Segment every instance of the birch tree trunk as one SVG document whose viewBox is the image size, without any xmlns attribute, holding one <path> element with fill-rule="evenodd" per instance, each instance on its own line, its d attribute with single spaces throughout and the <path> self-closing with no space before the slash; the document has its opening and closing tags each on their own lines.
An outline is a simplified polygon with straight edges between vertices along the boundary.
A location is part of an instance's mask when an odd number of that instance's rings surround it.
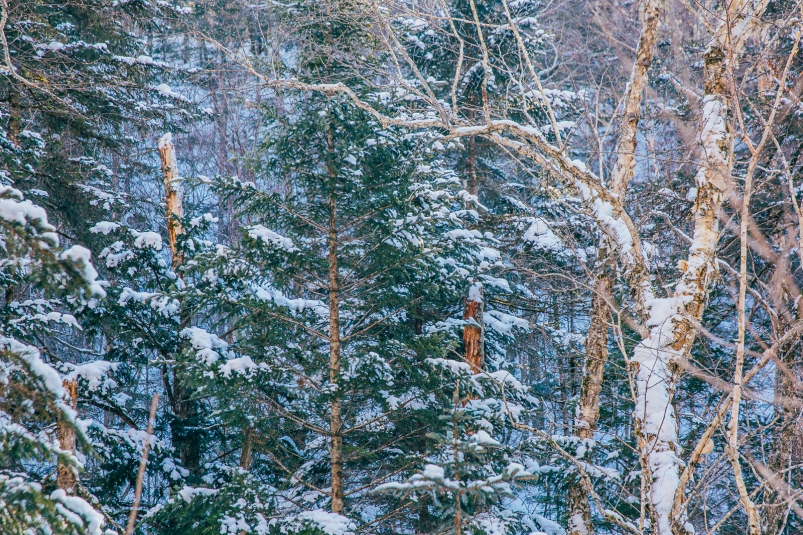
<svg viewBox="0 0 803 535">
<path fill-rule="evenodd" d="M 644 91 L 648 83 L 648 70 L 652 62 L 662 0 L 647 0 L 641 8 L 642 30 L 639 40 L 624 103 L 624 110 L 617 143 L 616 159 L 611 181 L 611 191 L 623 203 L 627 188 L 635 169 L 635 155 L 640 114 Z M 614 283 L 614 274 L 605 269 L 595 282 L 589 330 L 585 342 L 585 362 L 574 435 L 580 439 L 593 441 L 599 415 L 599 401 L 608 354 L 607 348 L 610 311 L 608 303 Z M 570 487 L 568 495 L 569 503 L 568 523 L 569 535 L 590 535 L 594 533 L 588 496 L 579 480 Z"/>
<path fill-rule="evenodd" d="M 732 161 L 732 134 L 727 120 L 730 106 L 732 61 L 740 55 L 745 43 L 745 36 L 765 8 L 766 3 L 741 0 L 730 3 L 704 57 L 704 93 L 697 131 L 704 161 L 695 175 L 696 189 L 693 223 L 694 229 L 691 246 L 680 278 L 671 297 L 654 299 L 649 305 L 649 336 L 636 346 L 632 360 L 637 380 L 636 427 L 650 501 L 650 513 L 654 532 L 661 535 L 694 533 L 693 527 L 686 523 L 683 507 L 673 507 L 676 493 L 684 493 L 680 486 L 679 469 L 682 464 L 678 442 L 678 424 L 672 402 L 679 373 L 677 360 L 690 352 L 696 333 L 690 319 L 699 320 L 704 312 L 710 284 L 717 275 L 716 248 L 719 236 L 717 213 L 721 208 L 725 192 L 730 184 Z"/>
</svg>

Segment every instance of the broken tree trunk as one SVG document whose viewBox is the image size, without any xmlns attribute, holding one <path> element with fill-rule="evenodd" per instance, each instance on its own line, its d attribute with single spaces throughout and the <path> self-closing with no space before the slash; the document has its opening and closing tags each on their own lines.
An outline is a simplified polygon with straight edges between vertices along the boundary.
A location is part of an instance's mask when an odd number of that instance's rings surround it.
<svg viewBox="0 0 803 535">
<path fill-rule="evenodd" d="M 464 328 L 463 338 L 466 355 L 466 360 L 471 367 L 472 373 L 476 374 L 481 372 L 483 368 L 484 354 L 484 334 L 482 284 L 475 282 L 470 288 L 465 304 L 464 319 L 468 322 Z"/>
<path fill-rule="evenodd" d="M 77 477 L 73 466 L 59 461 L 57 469 L 57 484 L 59 489 L 62 489 L 69 494 L 74 493 L 77 483 Z M 76 434 L 73 425 L 68 422 L 60 421 L 58 425 L 58 438 L 61 449 L 74 454 L 76 450 Z M 77 380 L 64 380 L 63 385 L 70 398 L 70 405 L 73 410 L 77 410 Z"/>
<path fill-rule="evenodd" d="M 173 269 L 178 268 L 182 263 L 183 259 L 177 248 L 177 236 L 183 233 L 183 228 L 180 220 L 183 216 L 182 197 L 177 167 L 177 160 L 171 134 L 166 134 L 159 139 L 158 146 L 164 180 L 166 214 L 169 242 L 171 248 Z"/>
<path fill-rule="evenodd" d="M 192 473 L 198 472 L 201 457 L 198 433 L 191 428 L 197 427 L 197 408 L 189 390 L 178 375 L 174 372 L 171 404 L 176 418 L 171 425 L 173 442 L 179 451 L 182 466 Z M 177 246 L 178 236 L 184 232 L 181 222 L 183 216 L 182 195 L 178 173 L 176 153 L 171 134 L 166 134 L 159 139 L 158 146 L 163 175 L 165 194 L 165 211 L 168 233 L 168 237 L 172 255 L 172 265 L 177 274 L 183 262 L 183 256 Z M 186 323 L 189 318 L 182 318 L 182 323 Z"/>
</svg>

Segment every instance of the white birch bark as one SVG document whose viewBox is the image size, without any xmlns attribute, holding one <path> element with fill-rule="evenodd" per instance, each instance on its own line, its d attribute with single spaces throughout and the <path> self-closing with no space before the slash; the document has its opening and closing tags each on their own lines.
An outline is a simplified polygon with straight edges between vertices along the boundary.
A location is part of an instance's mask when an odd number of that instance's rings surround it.
<svg viewBox="0 0 803 535">
<path fill-rule="evenodd" d="M 682 508 L 673 513 L 675 494 L 680 492 L 678 426 L 672 403 L 678 371 L 677 362 L 687 354 L 694 340 L 695 330 L 691 321 L 699 319 L 704 312 L 709 288 L 717 273 L 715 254 L 718 238 L 718 212 L 729 184 L 732 161 L 732 136 L 728 128 L 732 70 L 744 47 L 746 37 L 766 7 L 766 0 L 734 0 L 716 15 L 719 22 L 712 30 L 711 43 L 705 55 L 704 86 L 697 132 L 704 163 L 697 170 L 692 241 L 681 277 L 670 297 L 655 297 L 638 231 L 624 208 L 622 192 L 632 174 L 634 159 L 623 158 L 615 171 L 616 190 L 608 187 L 580 161 L 572 159 L 565 147 L 552 145 L 537 127 L 505 119 L 493 119 L 484 108 L 484 123 L 468 122 L 451 114 L 434 98 L 428 81 L 421 76 L 413 62 L 400 49 L 400 54 L 415 73 L 421 87 L 409 89 L 439 112 L 434 117 L 422 119 L 389 116 L 361 99 L 346 84 L 308 84 L 295 80 L 270 79 L 246 62 L 245 67 L 271 87 L 345 94 L 359 108 L 370 114 L 385 127 L 394 125 L 412 128 L 440 128 L 451 138 L 483 136 L 538 165 L 556 179 L 579 190 L 588 212 L 605 236 L 619 262 L 622 274 L 629 284 L 635 308 L 643 324 L 636 327 L 644 337 L 633 352 L 632 361 L 636 369 L 637 393 L 636 419 L 654 533 L 662 535 L 691 533 L 694 529 L 686 523 Z M 631 143 L 635 143 L 635 128 L 624 124 L 623 141 L 632 133 Z M 396 44 L 389 25 L 385 24 L 392 36 L 386 42 Z M 646 83 L 644 78 L 634 77 L 632 83 Z M 638 127 L 631 116 L 624 121 Z"/>
<path fill-rule="evenodd" d="M 652 62 L 662 4 L 662 0 L 646 0 L 641 7 L 642 28 L 626 92 L 622 119 L 619 130 L 614 169 L 611 180 L 612 194 L 623 203 L 627 187 L 635 171 L 637 139 L 637 134 L 644 91 L 648 83 L 648 70 Z M 593 442 L 594 434 L 599 416 L 599 401 L 607 358 L 608 324 L 610 313 L 608 303 L 615 276 L 606 269 L 595 282 L 590 326 L 585 342 L 586 359 L 583 371 L 583 380 L 577 410 L 575 437 Z M 588 497 L 579 481 L 569 489 L 568 535 L 593 535 L 594 531 Z"/>
<path fill-rule="evenodd" d="M 725 192 L 729 186 L 732 163 L 732 136 L 728 126 L 732 69 L 744 46 L 746 36 L 766 6 L 766 2 L 753 2 L 738 0 L 729 5 L 705 55 L 704 80 L 704 94 L 698 132 L 704 162 L 695 175 L 697 190 L 694 209 L 694 226 L 693 239 L 681 278 L 671 297 L 654 299 L 649 305 L 649 336 L 636 346 L 632 360 L 636 368 L 638 397 L 636 407 L 636 415 L 639 443 L 648 481 L 653 531 L 661 535 L 694 533 L 693 527 L 686 522 L 683 510 L 673 512 L 675 493 L 681 492 L 679 470 L 682 464 L 678 442 L 678 425 L 672 402 L 678 372 L 677 361 L 688 353 L 694 340 L 695 330 L 688 318 L 698 320 L 704 313 L 709 286 L 717 273 L 716 252 L 719 231 L 717 213 L 721 207 Z"/>
</svg>

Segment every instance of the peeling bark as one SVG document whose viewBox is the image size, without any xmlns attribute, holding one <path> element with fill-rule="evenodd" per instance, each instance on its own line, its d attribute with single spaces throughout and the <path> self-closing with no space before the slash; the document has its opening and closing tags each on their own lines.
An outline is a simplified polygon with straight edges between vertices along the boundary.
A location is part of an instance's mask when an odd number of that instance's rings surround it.
<svg viewBox="0 0 803 535">
<path fill-rule="evenodd" d="M 464 320 L 469 322 L 464 328 L 463 338 L 466 355 L 466 360 L 469 364 L 473 373 L 476 374 L 481 372 L 483 368 L 484 354 L 484 344 L 483 303 L 481 291 L 482 286 L 478 283 L 474 283 L 471 287 L 465 303 Z"/>
<path fill-rule="evenodd" d="M 57 469 L 57 484 L 59 489 L 63 489 L 69 494 L 74 493 L 77 485 L 77 476 L 74 469 L 71 465 L 59 462 Z M 74 427 L 68 422 L 60 421 L 58 425 L 58 438 L 61 449 L 74 454 L 76 450 L 76 436 Z M 64 380 L 63 385 L 70 398 L 70 405 L 73 410 L 77 410 L 77 380 Z"/>
<path fill-rule="evenodd" d="M 652 63 L 657 34 L 657 29 L 663 0 L 645 0 L 641 14 L 642 22 L 642 30 L 639 40 L 624 103 L 624 111 L 620 126 L 616 152 L 617 156 L 611 180 L 611 190 L 622 202 L 628 184 L 633 175 L 636 163 L 635 159 L 636 141 L 644 91 L 649 81 L 648 76 L 648 70 Z"/>
<path fill-rule="evenodd" d="M 171 425 L 173 442 L 177 447 L 182 466 L 194 474 L 200 467 L 201 453 L 198 432 L 192 428 L 199 417 L 197 403 L 191 399 L 191 392 L 176 374 L 174 373 L 171 402 L 175 418 Z M 172 264 L 174 271 L 178 271 L 183 262 L 183 257 L 177 246 L 177 238 L 184 232 L 180 221 L 183 216 L 182 194 L 179 181 L 175 149 L 170 133 L 159 138 L 158 146 L 162 169 L 165 193 L 165 214 L 172 257 Z"/>
</svg>

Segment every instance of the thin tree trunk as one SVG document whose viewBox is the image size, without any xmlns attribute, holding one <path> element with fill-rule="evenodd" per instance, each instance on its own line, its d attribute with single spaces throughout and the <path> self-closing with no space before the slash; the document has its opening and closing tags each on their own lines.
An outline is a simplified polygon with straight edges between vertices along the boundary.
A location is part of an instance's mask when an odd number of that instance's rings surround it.
<svg viewBox="0 0 803 535">
<path fill-rule="evenodd" d="M 143 484 L 150 446 L 150 437 L 153 432 L 153 428 L 155 421 L 156 412 L 158 407 L 159 395 L 155 394 L 152 399 L 148 422 L 146 430 L 146 439 L 143 445 L 143 450 L 140 464 L 137 475 L 135 487 L 134 499 L 125 532 L 125 535 L 131 535 L 134 529 L 141 497 Z"/>
<path fill-rule="evenodd" d="M 641 7 L 642 30 L 639 40 L 624 103 L 623 117 L 620 126 L 616 152 L 617 156 L 611 180 L 611 191 L 623 202 L 628 185 L 633 176 L 636 163 L 637 134 L 644 91 L 648 83 L 648 70 L 652 62 L 662 4 L 662 0 L 646 0 Z M 575 437 L 592 441 L 599 416 L 599 400 L 608 354 L 607 348 L 610 311 L 608 302 L 613 286 L 613 274 L 606 270 L 596 279 L 592 301 L 591 320 L 585 343 L 586 357 L 575 428 Z M 569 503 L 568 514 L 569 535 L 593 535 L 594 531 L 591 516 L 590 504 L 582 482 L 579 480 L 569 487 L 568 498 Z"/>
<path fill-rule="evenodd" d="M 658 23 L 663 6 L 663 0 L 647 0 L 643 3 L 641 12 L 642 30 L 636 50 L 636 54 L 625 98 L 622 121 L 620 125 L 616 152 L 617 156 L 611 180 L 611 191 L 622 200 L 629 182 L 633 176 L 636 163 L 635 156 L 638 128 L 644 91 L 649 81 L 648 76 L 648 70 L 652 63 L 657 34 Z"/>
<path fill-rule="evenodd" d="M 585 342 L 585 351 L 586 357 L 574 431 L 575 436 L 585 441 L 593 441 L 599 415 L 599 401 L 602 388 L 604 370 L 608 355 L 607 349 L 610 313 L 608 302 L 612 288 L 612 276 L 604 271 L 596 280 L 592 302 L 590 325 Z M 580 480 L 568 488 L 569 511 L 568 516 L 569 535 L 590 535 L 594 533 L 588 496 Z M 590 449 L 591 443 L 585 443 L 585 448 Z"/>
<path fill-rule="evenodd" d="M 343 463 L 342 408 L 341 395 L 338 389 L 341 361 L 341 348 L 339 318 L 339 283 L 338 260 L 337 210 L 334 192 L 330 192 L 330 207 L 328 240 L 329 286 L 330 351 L 329 370 L 329 379 L 333 389 L 333 397 L 330 408 L 331 458 L 331 508 L 333 513 L 344 514 Z M 328 170 L 331 188 L 335 186 L 336 172 L 332 160 L 334 152 L 334 133 L 330 124 L 327 139 L 330 156 L 328 164 Z"/>
<path fill-rule="evenodd" d="M 10 114 L 8 124 L 10 138 L 15 147 L 19 147 L 19 136 L 22 129 L 21 126 L 21 110 L 18 89 L 12 84 L 9 89 L 9 94 L 8 98 Z"/>
<path fill-rule="evenodd" d="M 744 192 L 741 210 L 740 239 L 740 263 L 738 313 L 738 329 L 735 371 L 733 377 L 733 399 L 731 407 L 731 420 L 729 425 L 728 442 L 726 449 L 732 465 L 739 497 L 748 519 L 749 530 L 751 535 L 761 535 L 761 528 L 759 515 L 754 503 L 750 497 L 743 478 L 738 452 L 739 448 L 739 419 L 743 381 L 743 368 L 745 356 L 746 314 L 747 262 L 749 210 L 752 191 L 752 183 L 753 173 L 749 169 L 745 179 Z M 751 164 L 756 160 L 754 155 Z"/>
<path fill-rule="evenodd" d="M 178 375 L 174 372 L 171 403 L 176 420 L 171 424 L 173 444 L 178 448 L 181 465 L 193 474 L 197 473 L 200 466 L 201 453 L 198 433 L 190 428 L 197 425 L 198 406 L 191 398 L 191 392 Z M 176 153 L 171 134 L 166 134 L 160 138 L 158 145 L 163 175 L 165 194 L 165 205 L 169 244 L 171 249 L 173 269 L 180 278 L 179 270 L 184 259 L 177 246 L 177 239 L 184 231 L 181 222 L 183 211 L 182 194 L 178 174 Z M 189 318 L 182 318 L 183 321 Z"/>
<path fill-rule="evenodd" d="M 57 469 L 57 482 L 58 488 L 62 489 L 69 494 L 74 493 L 77 483 L 77 477 L 71 465 L 59 462 Z M 60 421 L 58 425 L 58 437 L 61 449 L 75 454 L 76 448 L 76 436 L 74 427 L 68 422 Z M 77 410 L 77 380 L 65 380 L 62 384 L 70 397 L 70 405 L 73 410 Z"/>
<path fill-rule="evenodd" d="M 467 143 L 467 158 L 466 163 L 468 179 L 467 184 L 467 189 L 470 194 L 475 196 L 478 195 L 478 188 L 479 184 L 478 180 L 477 163 L 477 159 L 476 136 L 469 136 Z M 470 121 L 473 117 L 473 113 L 469 113 Z"/>
</svg>

